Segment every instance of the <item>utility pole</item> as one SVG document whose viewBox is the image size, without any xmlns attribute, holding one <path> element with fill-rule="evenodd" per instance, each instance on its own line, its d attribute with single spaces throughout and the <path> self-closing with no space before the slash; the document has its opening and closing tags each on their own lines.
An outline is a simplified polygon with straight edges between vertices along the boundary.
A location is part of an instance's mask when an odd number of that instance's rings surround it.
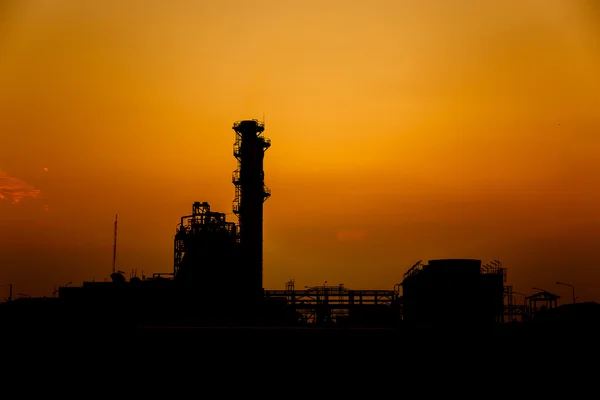
<svg viewBox="0 0 600 400">
<path fill-rule="evenodd" d="M 114 235 L 113 252 L 113 256 L 112 271 L 113 275 L 115 273 L 116 263 L 116 255 L 117 235 L 117 229 L 118 219 L 118 215 L 117 213 L 115 217 L 114 228 Z"/>
</svg>

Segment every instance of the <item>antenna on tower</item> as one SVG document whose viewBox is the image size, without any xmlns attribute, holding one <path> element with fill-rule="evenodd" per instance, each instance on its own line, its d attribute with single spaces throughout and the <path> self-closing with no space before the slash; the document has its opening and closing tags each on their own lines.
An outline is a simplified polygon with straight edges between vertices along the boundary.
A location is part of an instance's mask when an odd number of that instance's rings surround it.
<svg viewBox="0 0 600 400">
<path fill-rule="evenodd" d="M 262 120 L 263 124 L 263 128 L 265 125 L 265 114 L 263 111 L 263 122 Z"/>
<path fill-rule="evenodd" d="M 113 275 L 115 273 L 116 261 L 116 255 L 117 235 L 117 230 L 118 218 L 118 214 L 115 215 L 114 230 L 114 235 L 113 252 L 113 256 L 112 271 Z"/>
</svg>

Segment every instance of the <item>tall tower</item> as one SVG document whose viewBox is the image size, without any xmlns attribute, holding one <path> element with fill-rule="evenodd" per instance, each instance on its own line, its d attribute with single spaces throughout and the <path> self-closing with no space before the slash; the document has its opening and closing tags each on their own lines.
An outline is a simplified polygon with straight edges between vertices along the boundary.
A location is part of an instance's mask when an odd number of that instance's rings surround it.
<svg viewBox="0 0 600 400">
<path fill-rule="evenodd" d="M 271 145 L 270 140 L 262 136 L 264 129 L 264 123 L 257 120 L 243 120 L 234 123 L 233 128 L 236 134 L 233 153 L 238 162 L 238 168 L 234 171 L 232 180 L 235 187 L 235 197 L 233 201 L 233 212 L 238 216 L 240 233 L 241 259 L 244 264 L 241 278 L 250 286 L 253 295 L 261 298 L 264 294 L 262 266 L 263 242 L 263 204 L 270 195 L 270 190 L 265 186 L 264 181 L 263 161 L 265 152 Z"/>
</svg>

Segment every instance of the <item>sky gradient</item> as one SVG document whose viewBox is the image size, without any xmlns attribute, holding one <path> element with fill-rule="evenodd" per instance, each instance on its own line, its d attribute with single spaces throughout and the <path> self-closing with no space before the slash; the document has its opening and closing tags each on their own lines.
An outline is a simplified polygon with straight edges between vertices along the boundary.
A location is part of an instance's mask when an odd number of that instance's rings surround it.
<svg viewBox="0 0 600 400">
<path fill-rule="evenodd" d="M 555 285 L 556 280 L 574 284 L 581 301 L 600 301 L 600 184 L 600 8 L 594 0 L 421 1 L 417 0 L 295 1 L 155 1 L 4 0 L 0 5 L 0 284 L 12 283 L 16 294 L 51 295 L 54 286 L 108 278 L 111 270 L 114 213 L 119 213 L 117 269 L 167 273 L 173 269 L 173 238 L 180 216 L 189 214 L 193 201 L 208 201 L 214 211 L 231 213 L 234 190 L 230 175 L 237 165 L 232 153 L 233 121 L 265 117 L 265 136 L 273 141 L 265 157 L 265 182 L 273 192 L 264 209 L 264 287 L 279 290 L 293 277 L 297 286 L 341 283 L 353 289 L 391 289 L 415 261 L 443 258 L 501 259 L 514 290 L 531 294 L 533 287 L 545 288 L 570 300 L 570 288 Z"/>
</svg>

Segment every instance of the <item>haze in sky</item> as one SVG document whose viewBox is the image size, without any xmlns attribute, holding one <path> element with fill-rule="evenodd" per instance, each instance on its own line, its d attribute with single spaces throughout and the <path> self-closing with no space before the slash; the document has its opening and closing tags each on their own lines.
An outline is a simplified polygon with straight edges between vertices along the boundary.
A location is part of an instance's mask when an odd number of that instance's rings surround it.
<svg viewBox="0 0 600 400">
<path fill-rule="evenodd" d="M 232 153 L 234 120 L 266 118 L 265 136 L 273 141 L 265 157 L 265 182 L 272 191 L 264 213 L 264 287 L 279 290 L 293 277 L 298 287 L 341 283 L 352 289 L 391 289 L 415 261 L 439 258 L 477 258 L 487 262 L 499 256 L 514 290 L 529 293 L 538 286 L 570 299 L 570 288 L 554 284 L 557 280 L 574 284 L 581 301 L 599 301 L 600 195 L 600 6 L 593 0 L 425 1 L 421 0 L 319 1 L 157 1 L 4 0 L 0 5 L 0 284 L 13 283 L 15 292 L 50 296 L 55 285 L 107 279 L 111 271 L 114 215 L 119 214 L 117 269 L 146 274 L 173 271 L 173 238 L 180 216 L 189 214 L 193 201 L 209 201 L 212 210 L 231 214 L 234 191 L 230 175 L 237 165 Z"/>
</svg>

